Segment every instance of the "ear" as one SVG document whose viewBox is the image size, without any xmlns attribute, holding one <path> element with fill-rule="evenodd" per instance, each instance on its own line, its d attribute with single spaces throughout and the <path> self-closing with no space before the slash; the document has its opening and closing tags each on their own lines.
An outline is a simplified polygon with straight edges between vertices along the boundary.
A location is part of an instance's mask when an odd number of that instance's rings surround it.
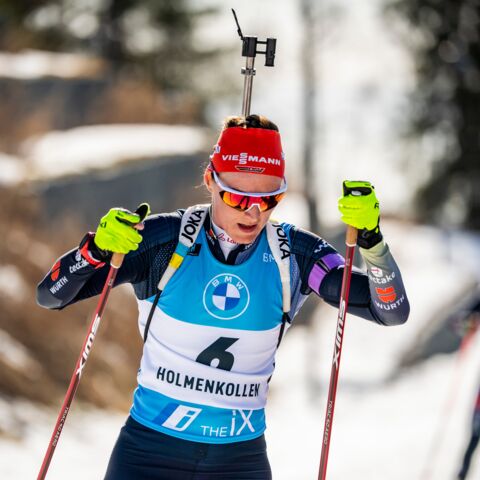
<svg viewBox="0 0 480 480">
<path fill-rule="evenodd" d="M 213 193 L 213 189 L 212 185 L 213 181 L 212 174 L 211 170 L 208 168 L 206 168 L 204 172 L 204 176 L 203 177 L 204 183 L 207 189 L 210 193 Z"/>
</svg>

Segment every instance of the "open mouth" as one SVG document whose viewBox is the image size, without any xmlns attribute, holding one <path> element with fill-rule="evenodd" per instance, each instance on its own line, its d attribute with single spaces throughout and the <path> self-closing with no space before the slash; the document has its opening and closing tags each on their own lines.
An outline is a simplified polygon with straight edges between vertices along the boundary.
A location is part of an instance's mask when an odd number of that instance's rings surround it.
<svg viewBox="0 0 480 480">
<path fill-rule="evenodd" d="M 250 233 L 254 232 L 257 227 L 257 225 L 256 224 L 252 225 L 247 225 L 239 223 L 237 224 L 240 230 L 245 233 Z"/>
</svg>

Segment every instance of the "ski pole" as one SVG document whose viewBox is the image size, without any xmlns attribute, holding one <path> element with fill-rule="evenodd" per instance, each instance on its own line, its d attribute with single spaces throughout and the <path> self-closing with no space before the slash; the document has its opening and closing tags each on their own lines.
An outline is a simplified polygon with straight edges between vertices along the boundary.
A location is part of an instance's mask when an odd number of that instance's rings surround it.
<svg viewBox="0 0 480 480">
<path fill-rule="evenodd" d="M 124 258 L 123 254 L 114 253 L 110 265 L 110 269 L 100 298 L 89 328 L 88 333 L 85 339 L 72 376 L 61 408 L 57 419 L 53 433 L 38 476 L 36 480 L 42 480 L 45 478 L 52 458 L 64 425 L 79 383 L 83 369 L 86 363 L 94 341 L 109 294 L 111 290 L 117 273 L 122 263 Z"/>
<path fill-rule="evenodd" d="M 73 373 L 61 408 L 41 467 L 36 480 L 44 480 L 46 476 L 50 463 L 57 445 L 73 400 L 80 381 L 81 376 L 93 345 L 108 298 L 116 277 L 117 273 L 123 262 L 125 255 L 120 253 L 114 253 L 110 262 L 110 268 L 98 303 L 91 322 Z M 148 204 L 142 204 L 137 209 L 135 213 L 139 213 L 142 222 L 149 210 Z"/>
<path fill-rule="evenodd" d="M 463 337 L 457 353 L 453 369 L 451 373 L 450 384 L 440 415 L 439 415 L 434 435 L 432 437 L 424 465 L 419 480 L 429 480 L 434 477 L 433 473 L 438 461 L 446 435 L 448 431 L 455 405 L 457 401 L 458 394 L 461 390 L 465 371 L 464 364 L 467 352 L 472 341 L 476 334 L 478 327 L 471 325 Z"/>
<path fill-rule="evenodd" d="M 327 402 L 321 455 L 318 480 L 325 480 L 327 468 L 330 441 L 333 424 L 333 419 L 341 356 L 342 350 L 346 316 L 347 310 L 353 260 L 357 238 L 357 229 L 348 225 L 346 235 L 346 246 L 345 265 L 343 274 L 338 315 L 333 358 Z"/>
</svg>

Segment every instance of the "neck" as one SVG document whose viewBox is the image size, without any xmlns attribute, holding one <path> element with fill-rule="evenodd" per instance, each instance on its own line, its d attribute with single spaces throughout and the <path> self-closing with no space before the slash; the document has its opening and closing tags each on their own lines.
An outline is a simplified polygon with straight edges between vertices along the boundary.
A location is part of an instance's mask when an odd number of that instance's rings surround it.
<svg viewBox="0 0 480 480">
<path fill-rule="evenodd" d="M 226 231 L 217 225 L 215 223 L 212 218 L 212 228 L 217 239 L 219 243 L 221 249 L 224 255 L 225 259 L 227 259 L 230 252 L 240 245 L 234 241 L 228 234 Z"/>
</svg>

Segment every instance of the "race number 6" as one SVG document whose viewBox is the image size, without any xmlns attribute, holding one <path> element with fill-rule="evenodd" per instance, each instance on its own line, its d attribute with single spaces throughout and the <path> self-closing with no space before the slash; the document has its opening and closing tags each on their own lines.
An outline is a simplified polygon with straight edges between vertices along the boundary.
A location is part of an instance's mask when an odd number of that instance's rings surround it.
<svg viewBox="0 0 480 480">
<path fill-rule="evenodd" d="M 227 351 L 227 349 L 240 339 L 237 338 L 221 337 L 200 353 L 196 359 L 197 362 L 210 366 L 225 370 L 231 370 L 235 359 L 233 354 Z"/>
</svg>

